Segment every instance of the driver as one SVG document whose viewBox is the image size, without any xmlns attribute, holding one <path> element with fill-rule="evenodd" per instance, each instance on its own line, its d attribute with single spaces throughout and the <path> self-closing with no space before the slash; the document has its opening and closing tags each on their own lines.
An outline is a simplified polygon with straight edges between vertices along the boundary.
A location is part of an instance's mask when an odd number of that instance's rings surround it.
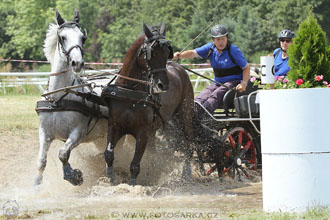
<svg viewBox="0 0 330 220">
<path fill-rule="evenodd" d="M 222 103 L 222 100 L 224 95 L 228 89 L 228 87 L 232 88 L 235 87 L 238 91 L 242 92 L 246 90 L 247 83 L 249 79 L 250 72 L 250 68 L 243 54 L 239 48 L 228 41 L 228 32 L 224 25 L 215 25 L 211 30 L 211 35 L 212 41 L 200 47 L 193 50 L 187 50 L 181 53 L 179 52 L 174 53 L 173 60 L 193 58 L 195 57 L 206 58 L 210 59 L 210 63 L 214 71 L 215 76 L 214 80 L 226 86 L 224 86 L 213 82 L 194 99 L 201 104 L 212 114 Z"/>
</svg>

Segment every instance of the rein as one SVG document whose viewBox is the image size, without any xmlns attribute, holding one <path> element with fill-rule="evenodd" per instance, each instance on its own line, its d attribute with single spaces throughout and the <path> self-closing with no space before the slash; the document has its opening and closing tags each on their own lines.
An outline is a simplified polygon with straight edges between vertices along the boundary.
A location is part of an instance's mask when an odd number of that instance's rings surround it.
<svg viewBox="0 0 330 220">
<path fill-rule="evenodd" d="M 62 71 L 48 74 L 50 75 L 48 76 L 56 76 L 64 73 L 68 71 L 69 71 L 69 69 L 65 69 Z"/>
<path fill-rule="evenodd" d="M 141 80 L 126 76 L 124 76 L 118 73 L 114 73 L 105 71 L 99 70 L 89 67 L 88 68 L 88 69 L 98 71 L 103 73 L 93 76 L 94 77 L 102 76 L 106 75 L 110 75 L 108 74 L 118 77 L 131 81 L 137 82 L 143 84 L 151 86 L 153 84 L 147 81 Z"/>
<path fill-rule="evenodd" d="M 45 97 L 52 94 L 64 91 L 65 92 L 67 92 L 72 89 L 84 87 L 88 86 L 89 87 L 95 88 L 96 86 L 96 84 L 94 83 L 88 83 L 86 84 L 82 84 L 73 86 L 69 86 L 65 87 L 55 90 L 52 91 L 47 93 L 42 94 L 41 96 Z"/>
<path fill-rule="evenodd" d="M 98 71 L 103 73 L 92 77 L 91 78 L 100 76 L 109 75 L 109 74 L 112 75 L 126 79 L 132 81 L 151 86 L 153 84 L 150 82 L 133 78 L 126 76 L 121 75 L 117 73 L 113 73 L 105 71 L 99 70 L 93 69 L 95 68 L 88 67 L 88 69 Z M 67 91 L 75 88 L 79 88 L 88 86 L 93 88 L 97 87 L 95 83 L 86 83 L 88 84 L 84 84 L 72 86 L 64 87 L 50 92 L 42 94 L 41 96 L 45 97 L 52 94 L 64 91 L 65 92 L 69 92 Z M 56 76 L 64 73 L 68 71 L 68 69 L 66 69 L 64 70 L 59 72 L 51 73 L 50 76 Z M 163 69 L 166 70 L 166 68 Z"/>
<path fill-rule="evenodd" d="M 224 84 L 211 79 L 196 72 L 182 65 L 181 65 L 184 69 L 201 77 L 217 84 L 221 86 L 223 86 L 230 90 L 235 90 L 235 86 L 234 88 L 228 86 Z"/>
</svg>

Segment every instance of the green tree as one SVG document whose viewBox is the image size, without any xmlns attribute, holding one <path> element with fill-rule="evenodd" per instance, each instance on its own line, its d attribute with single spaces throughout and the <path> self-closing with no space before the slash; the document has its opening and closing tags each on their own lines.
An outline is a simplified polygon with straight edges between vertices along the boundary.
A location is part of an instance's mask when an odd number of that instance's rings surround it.
<svg viewBox="0 0 330 220">
<path fill-rule="evenodd" d="M 43 42 L 49 23 L 54 22 L 55 14 L 57 8 L 65 19 L 71 20 L 73 16 L 73 9 L 77 8 L 80 13 L 81 23 L 88 31 L 88 38 L 85 45 L 85 61 L 110 61 L 123 58 L 128 48 L 141 32 L 142 20 L 151 25 L 158 25 L 164 21 L 167 26 L 167 39 L 171 40 L 175 51 L 180 51 L 190 42 L 206 27 L 213 21 L 217 24 L 225 24 L 230 33 L 230 39 L 233 43 L 241 48 L 249 62 L 257 62 L 261 53 L 271 53 L 279 44 L 277 36 L 282 29 L 289 28 L 295 31 L 301 22 L 307 18 L 308 11 L 312 11 L 326 33 L 330 36 L 329 0 L 240 0 L 236 1 L 220 0 L 160 0 L 156 1 L 150 0 L 113 0 L 109 1 L 99 0 L 74 0 L 70 1 L 62 0 L 32 0 L 28 1 L 14 0 L 0 0 L 0 56 L 9 58 L 44 59 L 42 48 Z M 209 28 L 186 49 L 196 48 L 210 41 Z M 195 62 L 202 62 L 196 58 Z"/>
<path fill-rule="evenodd" d="M 327 35 L 328 42 L 330 42 L 330 18 L 329 13 L 330 15 L 330 9 L 329 4 L 330 6 L 330 0 L 324 0 L 320 1 L 315 1 L 312 8 L 315 15 L 317 17 L 322 28 L 326 33 Z"/>
<path fill-rule="evenodd" d="M 14 14 L 8 15 L 6 19 L 7 24 L 6 29 L 6 34 L 11 37 L 10 43 L 15 47 L 15 51 L 10 56 L 17 56 L 21 58 L 28 58 L 34 57 L 35 59 L 39 59 L 43 57 L 42 48 L 42 44 L 48 25 L 51 20 L 51 14 L 55 5 L 55 0 L 51 1 L 36 0 L 32 0 L 28 2 L 17 0 L 13 0 L 13 6 Z"/>
<path fill-rule="evenodd" d="M 253 10 L 248 6 L 242 6 L 240 9 L 237 20 L 237 24 L 235 27 L 235 39 L 237 43 L 236 44 L 242 51 L 244 55 L 248 60 L 250 62 L 252 61 L 248 58 L 251 58 L 253 54 L 257 52 L 262 50 L 264 40 L 263 40 L 261 32 L 259 30 L 261 25 L 259 24 L 260 20 L 254 18 L 257 16 L 255 15 Z"/>
<path fill-rule="evenodd" d="M 6 19 L 9 15 L 13 15 L 14 13 L 13 7 L 10 0 L 5 0 L 7 1 L 3 1 L 0 5 L 0 57 L 5 57 L 5 58 L 9 57 L 10 58 L 14 50 L 14 48 L 9 42 L 11 41 L 11 37 L 5 32 L 7 25 Z"/>
<path fill-rule="evenodd" d="M 327 81 L 330 81 L 330 71 L 329 48 L 327 42 L 325 33 L 320 26 L 314 16 L 310 14 L 307 19 L 300 24 L 297 36 L 294 40 L 293 44 L 289 47 L 288 51 L 289 61 L 289 65 L 291 69 L 288 74 L 288 78 L 294 81 L 301 78 L 305 81 L 313 81 L 315 75 L 324 75 L 324 79 Z"/>
<path fill-rule="evenodd" d="M 103 6 L 103 13 L 110 15 L 105 18 L 112 19 L 106 22 L 106 28 L 102 28 L 98 29 L 98 35 L 97 42 L 101 45 L 102 49 L 100 53 L 100 59 L 107 62 L 118 61 L 113 59 L 123 58 L 128 48 L 138 36 L 140 32 L 141 34 L 142 21 L 136 21 L 135 16 L 140 12 L 136 10 L 136 6 L 139 2 L 136 0 L 114 0 L 110 3 L 105 3 Z"/>
</svg>

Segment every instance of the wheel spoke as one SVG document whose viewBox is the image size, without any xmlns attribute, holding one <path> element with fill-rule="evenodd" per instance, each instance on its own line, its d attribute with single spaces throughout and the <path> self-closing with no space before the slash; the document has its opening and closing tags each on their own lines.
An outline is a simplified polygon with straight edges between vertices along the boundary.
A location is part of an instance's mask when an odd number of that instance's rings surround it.
<svg viewBox="0 0 330 220">
<path fill-rule="evenodd" d="M 239 131 L 238 138 L 238 144 L 241 145 L 242 145 L 243 136 L 243 132 L 241 131 Z"/>
<path fill-rule="evenodd" d="M 245 155 L 248 150 L 248 149 L 243 148 L 239 154 L 239 158 L 241 158 Z"/>
<path fill-rule="evenodd" d="M 236 173 L 237 171 L 239 181 L 241 181 L 241 176 L 238 168 L 236 168 Z"/>
<path fill-rule="evenodd" d="M 242 170 L 242 171 L 249 180 L 250 178 L 250 177 L 246 171 L 242 166 L 237 167 L 241 170 Z"/>
<path fill-rule="evenodd" d="M 249 139 L 247 143 L 244 147 L 244 149 L 248 150 L 250 147 L 252 143 L 252 140 Z"/>
<path fill-rule="evenodd" d="M 242 176 L 241 172 L 243 172 L 246 177 L 249 178 L 249 176 L 246 170 L 251 169 L 256 170 L 256 154 L 254 142 L 249 132 L 240 127 L 236 127 L 228 131 L 224 135 L 224 140 L 226 144 L 222 145 L 225 147 L 223 155 L 224 163 L 225 166 L 222 174 L 228 172 L 229 176 L 234 179 L 236 174 L 240 180 Z"/>
<path fill-rule="evenodd" d="M 236 178 L 235 177 L 235 170 L 234 163 L 231 168 L 232 172 L 232 179 Z"/>
<path fill-rule="evenodd" d="M 208 176 L 213 172 L 216 170 L 216 165 L 215 165 L 211 167 L 206 173 L 207 177 Z"/>
<path fill-rule="evenodd" d="M 229 168 L 225 168 L 222 172 L 222 176 L 229 171 L 231 167 L 227 167 Z"/>
<path fill-rule="evenodd" d="M 229 141 L 232 148 L 234 148 L 235 144 L 235 140 L 234 142 L 233 138 L 231 134 L 228 138 L 229 138 Z"/>
<path fill-rule="evenodd" d="M 224 154 L 227 158 L 231 157 L 231 156 L 230 152 L 226 151 Z"/>
</svg>

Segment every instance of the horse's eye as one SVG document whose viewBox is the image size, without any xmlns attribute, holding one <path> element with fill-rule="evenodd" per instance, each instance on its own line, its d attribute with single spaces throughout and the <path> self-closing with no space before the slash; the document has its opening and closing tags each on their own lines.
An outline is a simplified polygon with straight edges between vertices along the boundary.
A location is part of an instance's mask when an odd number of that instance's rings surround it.
<svg viewBox="0 0 330 220">
<path fill-rule="evenodd" d="M 60 36 L 61 41 L 64 42 L 66 39 L 66 37 L 62 36 Z"/>
</svg>

